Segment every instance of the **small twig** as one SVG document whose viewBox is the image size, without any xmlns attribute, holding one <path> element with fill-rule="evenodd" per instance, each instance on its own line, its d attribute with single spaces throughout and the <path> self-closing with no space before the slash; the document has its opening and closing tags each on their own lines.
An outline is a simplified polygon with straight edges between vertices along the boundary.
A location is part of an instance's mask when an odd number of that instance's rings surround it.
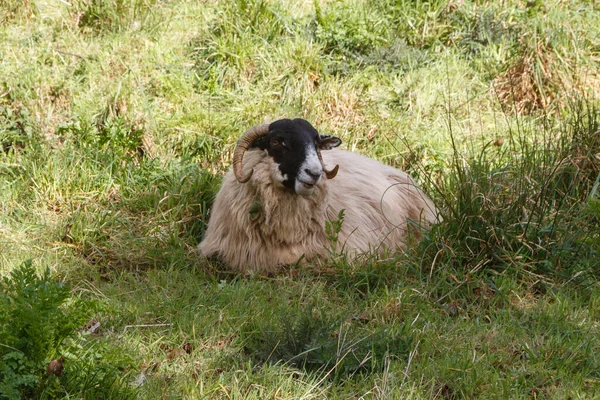
<svg viewBox="0 0 600 400">
<path fill-rule="evenodd" d="M 565 285 L 568 284 L 584 273 L 586 271 L 580 271 L 578 272 L 571 277 L 565 284 Z"/>
<path fill-rule="evenodd" d="M 271 352 L 268 356 L 266 360 L 265 359 L 265 363 L 267 363 L 275 351 L 278 346 L 279 346 L 280 342 L 280 340 L 278 340 L 278 341 Z"/>
<path fill-rule="evenodd" d="M 8 345 L 1 343 L 0 342 L 0 346 L 1 346 L 17 351 L 21 353 L 25 353 L 24 352 L 18 349 Z"/>
<path fill-rule="evenodd" d="M 404 383 L 404 380 L 408 378 L 408 372 L 412 362 L 417 352 L 419 344 L 420 344 L 420 339 L 416 344 L 413 350 L 409 353 L 408 362 L 403 372 L 403 376 L 402 380 Z"/>
<path fill-rule="evenodd" d="M 78 54 L 73 53 L 65 51 L 59 49 L 55 49 L 56 52 L 65 55 L 67 55 L 80 58 L 80 59 L 84 60 L 87 58 Z"/>
<path fill-rule="evenodd" d="M 468 278 L 461 282 L 455 287 L 447 293 L 438 299 L 436 303 L 441 304 L 441 301 L 468 282 Z"/>
<path fill-rule="evenodd" d="M 445 248 L 441 248 L 436 254 L 431 265 L 431 266 L 429 277 L 430 281 L 432 278 L 434 267 L 436 263 L 438 257 L 442 252 L 444 249 Z"/>
</svg>

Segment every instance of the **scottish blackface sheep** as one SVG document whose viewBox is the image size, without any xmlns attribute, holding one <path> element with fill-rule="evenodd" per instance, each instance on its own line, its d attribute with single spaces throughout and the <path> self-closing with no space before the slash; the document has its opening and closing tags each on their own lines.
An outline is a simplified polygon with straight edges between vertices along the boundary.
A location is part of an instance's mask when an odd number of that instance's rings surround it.
<svg viewBox="0 0 600 400">
<path fill-rule="evenodd" d="M 275 272 L 282 266 L 296 263 L 300 260 L 316 263 L 328 255 L 332 245 L 326 231 L 326 221 L 337 221 L 340 210 L 344 210 L 343 224 L 337 238 L 338 247 L 352 257 L 367 251 L 381 251 L 404 248 L 407 234 L 412 228 L 432 224 L 436 218 L 436 210 L 432 202 L 406 173 L 356 153 L 335 149 L 342 142 L 338 138 L 319 134 L 310 123 L 302 119 L 283 119 L 272 123 L 254 126 L 240 138 L 234 151 L 232 172 L 227 173 L 213 205 L 204 238 L 198 249 L 204 257 L 218 257 L 229 266 L 243 272 Z M 330 171 L 325 165 L 336 165 Z"/>
</svg>

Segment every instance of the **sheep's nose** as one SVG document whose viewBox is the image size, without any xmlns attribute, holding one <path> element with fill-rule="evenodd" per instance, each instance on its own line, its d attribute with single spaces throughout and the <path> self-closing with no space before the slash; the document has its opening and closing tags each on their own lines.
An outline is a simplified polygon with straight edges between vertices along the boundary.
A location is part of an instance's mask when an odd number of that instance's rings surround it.
<svg viewBox="0 0 600 400">
<path fill-rule="evenodd" d="M 310 169 L 306 168 L 305 171 L 308 175 L 316 181 L 321 177 L 321 171 L 311 171 Z"/>
</svg>

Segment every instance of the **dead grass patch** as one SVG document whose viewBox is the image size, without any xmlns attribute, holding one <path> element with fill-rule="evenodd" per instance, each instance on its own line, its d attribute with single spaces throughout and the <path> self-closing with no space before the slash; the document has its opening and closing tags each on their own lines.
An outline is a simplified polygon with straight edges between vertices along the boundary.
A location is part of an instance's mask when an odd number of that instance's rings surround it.
<svg viewBox="0 0 600 400">
<path fill-rule="evenodd" d="M 525 37 L 521 42 L 522 51 L 516 60 L 506 71 L 495 78 L 492 83 L 492 91 L 504 109 L 512 111 L 522 115 L 528 115 L 540 111 L 549 111 L 556 110 L 566 107 L 570 99 L 600 93 L 600 80 L 597 73 L 590 73 L 588 69 L 577 66 L 577 61 L 568 55 L 562 54 L 549 42 L 537 41 L 533 44 L 528 44 Z"/>
</svg>

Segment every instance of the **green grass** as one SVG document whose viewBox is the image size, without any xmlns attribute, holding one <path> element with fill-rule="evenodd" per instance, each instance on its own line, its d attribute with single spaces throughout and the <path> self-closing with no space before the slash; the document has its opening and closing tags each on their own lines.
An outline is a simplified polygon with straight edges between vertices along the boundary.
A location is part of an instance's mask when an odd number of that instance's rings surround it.
<svg viewBox="0 0 600 400">
<path fill-rule="evenodd" d="M 54 398 L 268 398 L 594 398 L 600 396 L 599 316 L 600 238 L 600 81 L 598 60 L 600 11 L 594 2 L 480 2 L 375 0 L 305 1 L 252 0 L 191 2 L 134 0 L 8 1 L 0 3 L 0 276 L 10 279 L 29 259 L 47 287 L 68 287 L 64 302 L 96 304 L 90 315 L 73 310 L 72 323 L 91 317 L 101 325 L 90 339 L 64 333 L 65 340 L 33 353 L 17 369 L 15 354 L 0 341 L 0 355 L 22 374 L 8 377 L 0 368 L 0 383 L 21 383 L 39 398 Z M 378 259 L 368 254 L 352 264 L 334 250 L 328 266 L 287 269 L 276 276 L 239 277 L 219 264 L 200 259 L 193 251 L 203 236 L 211 205 L 239 134 L 252 125 L 282 117 L 306 117 L 322 132 L 341 137 L 346 147 L 412 173 L 440 206 L 444 220 L 407 252 Z M 45 373 L 46 363 L 63 355 L 65 374 L 59 379 Z M 10 321 L 0 326 L 0 339 L 10 334 Z"/>
</svg>

